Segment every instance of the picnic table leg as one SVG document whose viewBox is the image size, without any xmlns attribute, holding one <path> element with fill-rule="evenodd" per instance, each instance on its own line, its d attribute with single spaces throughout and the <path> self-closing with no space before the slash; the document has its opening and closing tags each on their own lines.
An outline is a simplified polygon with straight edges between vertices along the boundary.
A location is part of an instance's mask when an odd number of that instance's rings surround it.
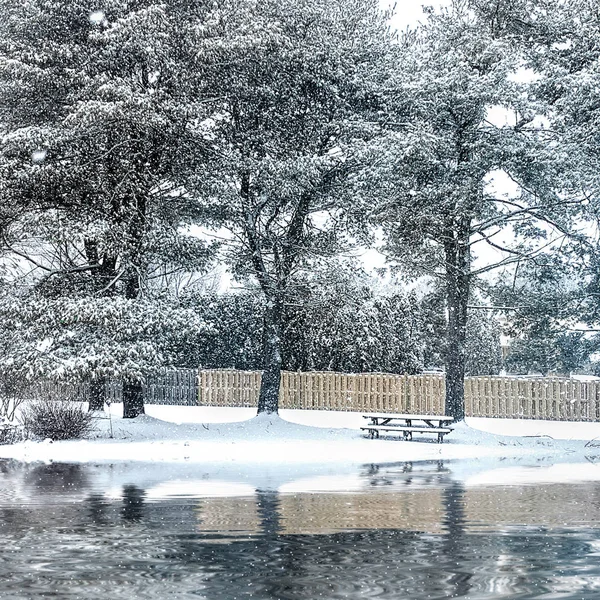
<svg viewBox="0 0 600 600">
<path fill-rule="evenodd" d="M 412 432 L 408 431 L 403 431 L 403 434 L 405 441 L 411 441 L 412 439 Z"/>
<path fill-rule="evenodd" d="M 444 433 L 439 432 L 438 435 L 438 443 L 443 443 L 443 439 Z"/>
</svg>

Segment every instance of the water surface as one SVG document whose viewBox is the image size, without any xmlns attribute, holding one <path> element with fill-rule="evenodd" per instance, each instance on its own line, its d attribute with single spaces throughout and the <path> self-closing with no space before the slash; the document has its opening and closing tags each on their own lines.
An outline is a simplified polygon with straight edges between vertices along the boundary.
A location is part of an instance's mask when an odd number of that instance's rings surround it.
<svg viewBox="0 0 600 600">
<path fill-rule="evenodd" d="M 109 465 L 28 465 L 0 461 L 0 598 L 20 599 L 57 598 L 71 599 L 180 598 L 216 600 L 262 599 L 425 598 L 545 598 L 592 599 L 600 597 L 600 483 L 593 481 L 507 485 L 473 485 L 457 475 L 452 463 L 366 465 L 355 472 L 273 481 L 240 474 L 239 480 L 191 469 L 175 472 L 167 466 L 129 467 Z"/>
</svg>

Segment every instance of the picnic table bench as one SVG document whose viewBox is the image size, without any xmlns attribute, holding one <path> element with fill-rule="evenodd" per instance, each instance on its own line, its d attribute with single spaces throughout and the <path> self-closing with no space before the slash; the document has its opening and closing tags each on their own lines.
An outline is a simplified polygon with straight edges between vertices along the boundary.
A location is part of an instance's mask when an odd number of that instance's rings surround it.
<svg viewBox="0 0 600 600">
<path fill-rule="evenodd" d="M 448 426 L 454 419 L 448 416 L 403 414 L 391 414 L 375 413 L 373 414 L 365 414 L 362 418 L 370 419 L 370 423 L 360 429 L 368 432 L 371 439 L 375 437 L 379 438 L 380 431 L 393 432 L 402 432 L 404 440 L 412 440 L 413 433 L 430 433 L 437 434 L 438 443 L 442 443 L 444 435 L 450 433 L 453 429 Z"/>
</svg>

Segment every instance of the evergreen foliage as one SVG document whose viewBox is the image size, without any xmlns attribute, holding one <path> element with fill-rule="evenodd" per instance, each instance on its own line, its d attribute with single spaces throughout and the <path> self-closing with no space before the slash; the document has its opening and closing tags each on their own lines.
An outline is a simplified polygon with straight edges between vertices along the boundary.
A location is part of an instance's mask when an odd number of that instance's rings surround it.
<svg viewBox="0 0 600 600">
<path fill-rule="evenodd" d="M 175 2 L 160 5 L 152 2 L 99 2 L 92 12 L 88 3 L 79 0 L 51 2 L 44 0 L 22 3 L 4 0 L 0 4 L 4 18 L 0 28 L 0 121 L 4 130 L 0 154 L 0 194 L 8 205 L 27 200 L 28 213 L 12 223 L 4 238 L 12 254 L 35 271 L 3 308 L 14 353 L 9 364 L 34 376 L 79 375 L 97 378 L 116 373 L 126 379 L 133 396 L 124 395 L 124 415 L 135 416 L 144 410 L 138 395 L 144 371 L 165 364 L 160 344 L 171 323 L 184 323 L 186 312 L 176 316 L 177 303 L 169 304 L 160 292 L 160 276 L 171 271 L 201 269 L 207 258 L 206 243 L 185 233 L 183 226 L 190 223 L 195 210 L 181 191 L 181 172 L 195 162 L 187 150 L 198 143 L 198 134 L 190 125 L 190 97 L 196 99 L 193 81 L 184 65 L 194 52 L 188 38 L 199 17 L 204 15 L 203 4 Z M 17 328 L 24 317 L 32 325 L 26 333 Z"/>
<path fill-rule="evenodd" d="M 354 272 L 338 263 L 336 271 L 315 272 L 303 285 L 294 302 L 285 307 L 283 326 L 285 333 L 282 349 L 282 369 L 295 371 L 382 372 L 404 374 L 420 373 L 423 369 L 442 370 L 446 323 L 443 298 L 436 290 L 423 295 L 404 291 L 396 285 L 378 290 L 375 281 L 360 271 Z M 221 294 L 196 292 L 183 298 L 186 307 L 195 311 L 206 328 L 198 337 L 189 336 L 187 345 L 178 348 L 181 364 L 191 367 L 260 370 L 262 361 L 265 310 L 258 290 L 242 290 Z M 473 311 L 469 316 L 466 371 L 468 375 L 497 374 L 501 369 L 500 328 L 498 321 L 484 311 Z"/>
<path fill-rule="evenodd" d="M 480 287 L 505 310 L 506 330 L 514 340 L 507 365 L 516 371 L 567 372 L 581 368 L 595 348 L 594 338 L 578 329 L 596 329 L 600 314 L 598 243 L 591 232 L 599 224 L 600 17 L 594 0 L 454 0 L 446 9 L 428 10 L 422 26 L 396 37 L 376 0 L 165 0 L 100 0 L 92 7 L 82 0 L 0 0 L 0 353 L 1 386 L 10 391 L 35 378 L 91 379 L 98 391 L 105 376 L 124 379 L 125 417 L 142 414 L 141 382 L 148 373 L 169 366 L 237 367 L 264 370 L 258 411 L 277 412 L 280 369 L 411 372 L 445 365 L 448 409 L 457 420 L 464 416 L 463 376 L 496 373 L 500 368 L 498 312 L 468 307 Z M 360 270 L 340 264 L 337 255 L 382 233 L 389 262 L 407 267 L 413 280 L 425 275 L 436 284 L 425 296 L 399 289 L 380 290 Z M 181 282 L 198 278 L 215 256 L 249 292 L 205 293 Z M 483 286 L 481 277 L 497 266 L 506 268 L 504 280 Z"/>
<path fill-rule="evenodd" d="M 286 370 L 315 371 L 414 373 L 422 370 L 422 335 L 418 301 L 400 292 L 385 294 L 376 294 L 363 282 L 354 282 L 352 289 L 326 288 L 314 288 L 298 299 L 298 303 L 287 307 L 283 318 L 284 340 L 282 347 L 282 368 Z M 262 365 L 265 309 L 258 292 L 247 291 L 219 295 L 199 294 L 185 301 L 187 306 L 193 307 L 206 326 L 206 331 L 195 339 L 190 336 L 188 345 L 179 348 L 183 364 L 191 367 L 260 370 Z"/>
<path fill-rule="evenodd" d="M 458 0 L 439 12 L 431 11 L 424 25 L 404 37 L 398 50 L 397 75 L 391 82 L 387 136 L 380 141 L 384 167 L 376 172 L 380 200 L 372 213 L 373 222 L 384 227 L 387 234 L 387 253 L 417 274 L 426 274 L 442 279 L 448 318 L 445 348 L 446 408 L 457 420 L 464 417 L 464 381 L 467 350 L 468 302 L 479 276 L 491 269 L 529 259 L 554 240 L 561 240 L 570 227 L 570 202 L 559 194 L 567 154 L 539 118 L 543 110 L 532 82 L 518 76 L 525 63 L 524 47 L 508 35 L 500 35 L 497 17 L 475 9 L 471 2 Z M 494 184 L 494 179 L 510 181 L 515 191 L 502 195 Z M 478 267 L 477 254 L 497 252 L 498 258 Z M 365 202 L 371 204 L 372 181 L 365 191 Z"/>
</svg>

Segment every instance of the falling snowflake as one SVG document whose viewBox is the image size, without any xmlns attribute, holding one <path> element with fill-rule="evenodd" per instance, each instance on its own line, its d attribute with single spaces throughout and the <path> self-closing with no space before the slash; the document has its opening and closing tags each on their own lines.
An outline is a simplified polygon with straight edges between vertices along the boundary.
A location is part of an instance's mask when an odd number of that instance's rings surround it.
<svg viewBox="0 0 600 600">
<path fill-rule="evenodd" d="M 41 163 L 45 160 L 47 153 L 47 151 L 43 149 L 39 149 L 33 152 L 31 157 L 33 162 L 36 163 Z"/>
<path fill-rule="evenodd" d="M 105 15 L 103 11 L 99 10 L 91 13 L 90 14 L 89 19 L 92 24 L 97 25 L 103 23 L 105 20 Z"/>
</svg>

